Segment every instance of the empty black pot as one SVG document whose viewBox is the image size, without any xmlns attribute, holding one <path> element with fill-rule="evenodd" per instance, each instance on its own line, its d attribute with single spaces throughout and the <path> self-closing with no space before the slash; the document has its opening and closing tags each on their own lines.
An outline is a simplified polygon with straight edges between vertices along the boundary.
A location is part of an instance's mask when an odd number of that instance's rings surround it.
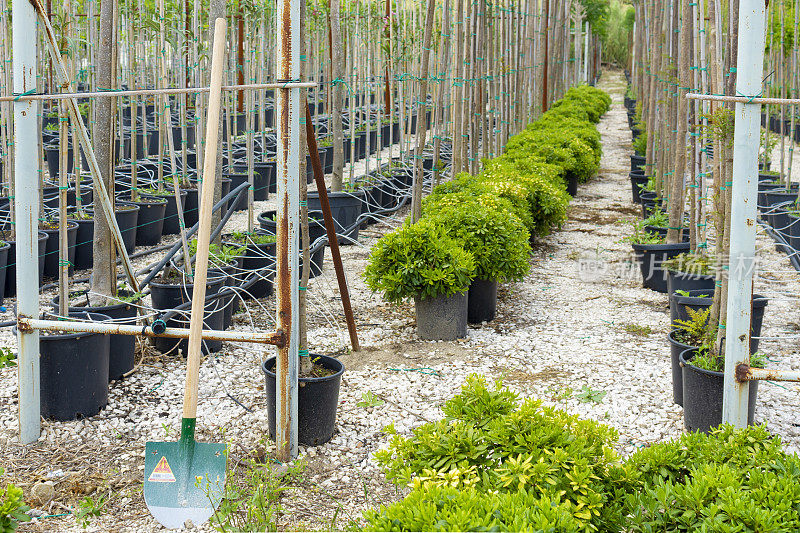
<svg viewBox="0 0 800 533">
<path fill-rule="evenodd" d="M 142 196 L 139 201 L 133 202 L 129 202 L 139 207 L 135 245 L 146 246 L 150 246 L 158 244 L 162 236 L 165 214 L 168 201 L 167 198 L 161 197 Z"/>
<path fill-rule="evenodd" d="M 341 378 L 344 372 L 344 365 L 336 359 L 323 355 L 309 354 L 313 361 L 332 374 L 322 377 L 299 377 L 298 402 L 298 440 L 302 445 L 319 446 L 329 441 L 334 434 Z M 276 389 L 275 356 L 262 363 L 262 370 L 265 374 L 266 386 L 268 424 L 271 438 L 275 440 Z"/>
<path fill-rule="evenodd" d="M 60 244 L 58 227 L 40 229 L 40 231 L 47 234 L 48 238 L 46 242 L 44 268 L 43 277 L 56 278 L 59 276 L 59 258 L 60 254 L 59 250 Z M 75 221 L 67 220 L 68 259 L 70 263 L 69 272 L 70 277 L 74 272 L 74 265 L 75 251 L 78 225 Z"/>
<path fill-rule="evenodd" d="M 162 226 L 162 235 L 166 235 L 177 234 L 180 230 L 176 199 L 174 191 L 170 189 L 166 189 L 164 195 L 146 194 L 142 194 L 143 197 L 158 198 L 164 198 L 166 202 Z M 185 207 L 187 191 L 182 189 L 179 192 L 181 200 L 181 205 Z"/>
<path fill-rule="evenodd" d="M 108 404 L 108 383 L 110 339 L 108 335 L 88 333 L 67 333 L 63 334 L 40 334 L 40 397 L 41 415 L 45 418 L 64 421 L 93 416 Z M 100 322 L 111 320 L 108 316 L 96 313 L 70 312 L 70 318 Z"/>
<path fill-rule="evenodd" d="M 340 245 L 351 244 L 358 239 L 359 226 L 356 222 L 362 211 L 362 206 L 365 196 L 364 190 L 357 190 L 352 192 L 332 192 L 328 191 L 328 196 L 331 210 L 331 214 L 334 222 Z M 308 209 L 311 211 L 321 211 L 321 205 L 318 192 L 308 192 Z"/>
</svg>

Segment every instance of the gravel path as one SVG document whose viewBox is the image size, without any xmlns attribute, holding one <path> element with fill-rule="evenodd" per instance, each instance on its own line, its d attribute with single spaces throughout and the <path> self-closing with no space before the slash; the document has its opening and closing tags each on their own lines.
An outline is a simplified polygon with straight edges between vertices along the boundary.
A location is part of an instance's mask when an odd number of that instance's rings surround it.
<svg viewBox="0 0 800 533">
<path fill-rule="evenodd" d="M 362 510 L 403 497 L 401 492 L 385 482 L 371 455 L 389 442 L 382 428 L 391 423 L 400 434 L 440 416 L 439 406 L 458 391 L 465 377 L 474 372 L 501 379 L 522 394 L 608 424 L 620 431 L 619 450 L 624 453 L 682 433 L 682 409 L 672 403 L 666 296 L 642 288 L 639 271 L 630 254 L 630 246 L 621 242 L 639 211 L 631 202 L 629 176 L 630 137 L 622 97 L 625 87 L 621 72 L 607 71 L 599 85 L 613 95 L 614 106 L 599 124 L 605 151 L 599 176 L 582 187 L 570 208 L 569 222 L 536 245 L 530 272 L 523 281 L 500 287 L 497 320 L 471 329 L 467 339 L 457 342 L 423 342 L 416 339 L 413 305 L 391 306 L 367 289 L 361 276 L 372 244 L 383 233 L 401 222 L 404 212 L 361 233 L 360 245 L 342 248 L 363 350 L 349 354 L 332 265 L 327 256 L 324 273 L 310 282 L 309 340 L 312 352 L 339 353 L 347 368 L 341 391 L 337 435 L 325 446 L 300 450 L 305 471 L 290 483 L 293 488 L 283 493 L 280 529 L 338 529 L 359 518 Z M 67 423 L 45 422 L 42 440 L 24 449 L 13 443 L 16 433 L 16 372 L 0 368 L 0 456 L 8 474 L 28 492 L 34 482 L 49 479 L 55 483 L 56 499 L 40 508 L 49 513 L 62 513 L 95 489 L 113 492 L 109 505 L 92 524 L 102 530 L 131 531 L 160 529 L 145 508 L 141 493 L 144 442 L 177 437 L 183 386 L 183 362 L 145 350 L 144 362 L 130 379 L 113 384 L 108 408 L 92 419 Z M 263 376 L 258 365 L 269 352 L 231 343 L 201 368 L 198 435 L 204 440 L 227 439 L 232 445 L 231 460 L 275 450 L 265 441 L 267 434 Z M 800 368 L 796 340 L 785 333 L 800 331 L 800 325 L 790 312 L 800 291 L 798 276 L 765 236 L 760 237 L 763 273 L 756 282 L 756 291 L 772 298 L 764 321 L 764 336 L 785 335 L 782 341 L 763 340 L 764 349 L 783 368 Z M 800 447 L 800 436 L 793 412 L 800 408 L 797 385 L 761 385 L 756 416 L 793 449 Z M 251 315 L 240 315 L 237 329 L 272 328 L 274 298 L 250 307 Z M 24 526 L 23 530 L 79 529 L 71 515 Z M 385 403 L 371 407 L 358 406 L 367 390 L 380 397 Z M 10 345 L 13 339 L 9 330 L 0 333 L 0 343 Z M 226 397 L 226 390 L 251 410 L 247 412 Z"/>
</svg>

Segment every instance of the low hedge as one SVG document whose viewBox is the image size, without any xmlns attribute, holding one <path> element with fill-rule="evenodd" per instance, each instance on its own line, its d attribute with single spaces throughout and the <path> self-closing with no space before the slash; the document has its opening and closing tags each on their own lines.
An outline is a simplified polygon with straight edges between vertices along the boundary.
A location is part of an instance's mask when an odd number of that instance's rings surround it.
<svg viewBox="0 0 800 533">
<path fill-rule="evenodd" d="M 614 429 L 594 421 L 585 421 L 532 399 L 519 403 L 516 396 L 498 382 L 489 387 L 482 377 L 470 376 L 459 394 L 443 405 L 444 419 L 417 427 L 409 439 L 395 434 L 392 426 L 385 430 L 393 436 L 388 448 L 374 454 L 391 481 L 412 488 L 405 500 L 365 512 L 366 530 L 405 531 L 627 531 L 631 532 L 684 531 L 800 531 L 800 457 L 784 452 L 779 438 L 771 436 L 764 427 L 752 426 L 744 429 L 722 426 L 708 434 L 692 433 L 642 449 L 624 460 L 613 449 L 618 437 Z"/>
</svg>

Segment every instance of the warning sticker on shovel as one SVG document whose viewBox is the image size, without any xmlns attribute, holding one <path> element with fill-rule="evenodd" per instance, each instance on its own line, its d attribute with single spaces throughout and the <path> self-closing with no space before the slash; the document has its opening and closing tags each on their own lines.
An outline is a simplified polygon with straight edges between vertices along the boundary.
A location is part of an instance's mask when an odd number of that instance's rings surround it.
<svg viewBox="0 0 800 533">
<path fill-rule="evenodd" d="M 150 482 L 175 482 L 176 479 L 169 465 L 165 456 L 162 456 L 160 460 L 147 480 Z"/>
</svg>

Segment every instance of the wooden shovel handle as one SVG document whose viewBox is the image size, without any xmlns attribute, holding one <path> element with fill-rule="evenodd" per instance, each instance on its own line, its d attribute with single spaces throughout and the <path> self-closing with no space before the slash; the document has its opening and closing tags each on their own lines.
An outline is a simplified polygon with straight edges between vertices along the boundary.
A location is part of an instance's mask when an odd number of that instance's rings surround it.
<svg viewBox="0 0 800 533">
<path fill-rule="evenodd" d="M 191 312 L 186 382 L 183 409 L 183 419 L 196 419 L 199 372 L 201 353 L 202 331 L 205 302 L 213 201 L 216 167 L 222 80 L 226 42 L 226 21 L 222 18 L 215 19 L 210 89 L 206 133 L 206 137 L 199 216 L 199 229 L 197 239 L 197 250 L 195 258 L 195 270 Z"/>
</svg>

